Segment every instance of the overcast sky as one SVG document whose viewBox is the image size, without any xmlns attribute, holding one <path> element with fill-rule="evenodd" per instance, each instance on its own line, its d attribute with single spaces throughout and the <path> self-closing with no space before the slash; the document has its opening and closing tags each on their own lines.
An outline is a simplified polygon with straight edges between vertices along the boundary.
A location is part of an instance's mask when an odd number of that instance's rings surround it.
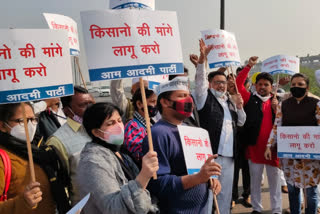
<svg viewBox="0 0 320 214">
<path fill-rule="evenodd" d="M 226 8 L 225 29 L 235 33 L 242 61 L 246 60 L 252 55 L 257 55 L 262 60 L 274 55 L 281 54 L 304 56 L 308 54 L 315 55 L 320 54 L 320 0 L 226 0 Z M 76 21 L 81 33 L 80 11 L 99 9 L 107 9 L 109 5 L 109 0 L 0 0 L 1 5 L 0 10 L 0 28 L 48 28 L 45 20 L 42 15 L 43 12 L 56 13 L 69 16 Z M 193 70 L 188 58 L 189 53 L 194 53 L 198 54 L 198 42 L 201 30 L 219 28 L 220 24 L 220 0 L 156 0 L 156 10 L 162 10 L 177 11 L 185 65 L 192 70 Z M 81 60 L 81 64 L 86 76 L 88 77 L 84 54 L 82 54 Z M 80 33 L 81 50 L 84 50 L 82 34 Z"/>
</svg>

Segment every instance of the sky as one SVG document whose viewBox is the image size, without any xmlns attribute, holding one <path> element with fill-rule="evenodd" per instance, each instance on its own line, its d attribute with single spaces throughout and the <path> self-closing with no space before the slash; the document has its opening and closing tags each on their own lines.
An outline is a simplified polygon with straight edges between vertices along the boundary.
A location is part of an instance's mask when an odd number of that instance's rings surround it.
<svg viewBox="0 0 320 214">
<path fill-rule="evenodd" d="M 225 30 L 235 33 L 242 62 L 254 55 L 258 56 L 263 60 L 274 55 L 283 54 L 297 56 L 316 55 L 320 54 L 320 18 L 319 16 L 320 0 L 225 0 Z M 62 14 L 73 18 L 78 24 L 80 34 L 81 56 L 80 60 L 83 73 L 88 80 L 88 70 L 86 64 L 85 50 L 81 30 L 80 11 L 108 9 L 110 0 L 0 0 L 0 28 L 48 28 L 45 20 L 42 14 L 43 12 Z M 156 0 L 156 10 L 161 10 L 176 11 L 178 16 L 182 48 L 185 66 L 191 71 L 190 77 L 193 78 L 194 68 L 189 60 L 189 53 L 199 54 L 198 40 L 200 37 L 200 30 L 215 29 L 220 28 L 220 0 Z"/>
</svg>

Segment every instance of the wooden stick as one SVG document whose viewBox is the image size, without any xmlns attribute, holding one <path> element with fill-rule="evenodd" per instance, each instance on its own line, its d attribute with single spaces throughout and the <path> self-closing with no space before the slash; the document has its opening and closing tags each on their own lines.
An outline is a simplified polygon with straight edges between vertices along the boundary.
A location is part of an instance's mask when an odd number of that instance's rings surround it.
<svg viewBox="0 0 320 214">
<path fill-rule="evenodd" d="M 139 77 L 140 87 L 142 99 L 144 111 L 145 121 L 146 121 L 147 133 L 149 149 L 149 151 L 154 151 L 153 146 L 152 135 L 151 130 L 150 119 L 148 111 L 146 96 L 145 91 L 144 82 L 143 78 Z M 153 176 L 153 179 L 156 180 L 157 178 L 157 176 L 156 172 Z"/>
<path fill-rule="evenodd" d="M 21 105 L 23 116 L 23 118 L 25 130 L 27 144 L 28 156 L 29 161 L 29 165 L 31 177 L 31 181 L 34 182 L 36 181 L 35 176 L 34 165 L 32 153 L 30 138 L 28 128 L 28 124 L 25 109 L 25 103 L 23 102 L 22 101 Z"/>
<path fill-rule="evenodd" d="M 276 87 L 275 96 L 274 97 L 278 96 L 277 95 L 277 93 L 279 86 L 279 78 L 280 74 L 277 75 L 277 80 Z"/>
<path fill-rule="evenodd" d="M 234 81 L 236 92 L 237 95 L 239 93 L 238 90 L 236 82 L 236 79 L 233 72 L 232 66 L 230 66 L 231 71 L 232 75 L 232 77 Z"/>
<path fill-rule="evenodd" d="M 210 183 L 211 189 L 213 193 L 213 198 L 217 214 L 220 214 L 219 208 L 215 192 L 213 186 L 213 181 L 211 177 L 210 179 Z"/>
<path fill-rule="evenodd" d="M 304 185 L 303 192 L 304 197 L 305 211 L 307 208 L 307 194 L 305 180 L 305 164 L 303 160 L 302 159 L 303 173 L 303 181 Z"/>
<path fill-rule="evenodd" d="M 79 61 L 79 57 L 75 56 L 75 60 L 78 68 L 79 73 L 83 83 L 85 89 L 87 89 L 85 81 L 81 71 Z"/>
</svg>

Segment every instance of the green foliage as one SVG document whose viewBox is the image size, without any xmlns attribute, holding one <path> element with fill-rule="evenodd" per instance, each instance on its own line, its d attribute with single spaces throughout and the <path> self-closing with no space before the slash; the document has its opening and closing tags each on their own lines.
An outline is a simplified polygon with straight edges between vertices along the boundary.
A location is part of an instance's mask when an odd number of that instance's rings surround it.
<svg viewBox="0 0 320 214">
<path fill-rule="evenodd" d="M 315 95 L 320 96 L 320 88 L 315 77 L 315 70 L 310 68 L 304 67 L 300 67 L 300 73 L 302 73 L 308 76 L 310 80 L 310 92 L 314 94 Z M 283 88 L 285 91 L 289 91 L 290 85 L 288 84 Z M 281 78 L 284 75 L 280 75 Z M 275 76 L 274 78 L 276 78 Z"/>
</svg>

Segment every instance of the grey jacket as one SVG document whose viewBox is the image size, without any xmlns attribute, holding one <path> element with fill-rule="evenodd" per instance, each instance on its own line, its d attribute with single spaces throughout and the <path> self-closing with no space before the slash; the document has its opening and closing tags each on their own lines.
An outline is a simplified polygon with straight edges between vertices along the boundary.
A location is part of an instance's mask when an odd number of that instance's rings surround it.
<svg viewBox="0 0 320 214">
<path fill-rule="evenodd" d="M 80 196 L 83 197 L 90 192 L 91 194 L 89 201 L 82 211 L 83 214 L 110 214 L 114 213 L 118 214 L 145 213 L 153 213 L 158 210 L 156 206 L 152 204 L 150 195 L 147 190 L 143 190 L 138 182 L 134 180 L 128 181 L 122 169 L 119 161 L 112 151 L 99 145 L 92 143 L 88 143 L 82 151 L 77 171 L 76 181 L 79 187 Z M 124 158 L 131 169 L 132 169 L 138 174 L 139 170 L 130 157 L 124 155 Z"/>
</svg>

